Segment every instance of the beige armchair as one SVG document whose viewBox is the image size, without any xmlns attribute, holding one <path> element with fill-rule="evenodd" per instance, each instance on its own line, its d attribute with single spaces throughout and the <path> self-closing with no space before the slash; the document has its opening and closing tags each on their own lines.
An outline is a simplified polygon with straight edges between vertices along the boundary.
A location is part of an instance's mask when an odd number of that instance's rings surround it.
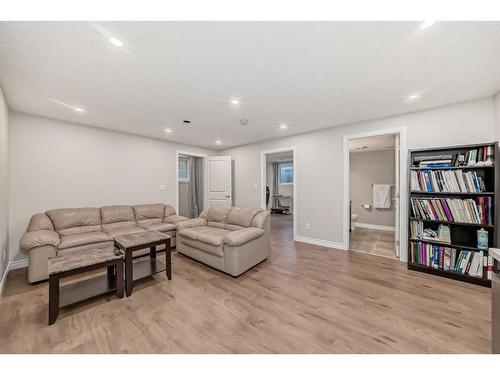
<svg viewBox="0 0 500 375">
<path fill-rule="evenodd" d="M 233 276 L 237 276 L 266 259 L 270 256 L 270 225 L 269 212 L 262 209 L 221 206 L 213 206 L 202 213 L 200 217 L 182 222 L 177 225 L 177 248 L 178 252 L 197 260 L 214 268 L 227 273 Z"/>
</svg>

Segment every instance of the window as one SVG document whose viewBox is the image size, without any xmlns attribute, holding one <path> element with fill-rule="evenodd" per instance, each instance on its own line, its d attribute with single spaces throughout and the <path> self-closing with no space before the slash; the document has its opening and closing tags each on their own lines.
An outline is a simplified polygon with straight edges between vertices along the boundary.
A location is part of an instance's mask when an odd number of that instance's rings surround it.
<svg viewBox="0 0 500 375">
<path fill-rule="evenodd" d="M 293 184 L 293 164 L 290 162 L 285 162 L 283 163 L 279 163 L 278 166 L 278 184 L 281 185 L 289 185 Z"/>
<path fill-rule="evenodd" d="M 189 182 L 189 159 L 188 159 L 184 157 L 180 157 L 179 156 L 178 177 L 179 182 Z"/>
</svg>

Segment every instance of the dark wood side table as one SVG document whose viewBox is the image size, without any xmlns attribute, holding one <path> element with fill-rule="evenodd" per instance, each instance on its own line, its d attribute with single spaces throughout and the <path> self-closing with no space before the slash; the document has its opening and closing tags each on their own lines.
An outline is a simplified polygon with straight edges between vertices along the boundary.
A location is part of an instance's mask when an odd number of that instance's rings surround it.
<svg viewBox="0 0 500 375">
<path fill-rule="evenodd" d="M 64 255 L 48 259 L 49 285 L 49 314 L 48 325 L 54 324 L 58 316 L 60 308 L 67 307 L 103 294 L 115 292 L 117 297 L 122 298 L 124 293 L 123 278 L 123 255 L 120 251 L 116 251 L 112 245 L 107 248 L 84 251 L 72 254 Z M 107 274 L 94 277 L 67 285 L 60 287 L 60 281 L 62 278 L 91 271 L 100 268 L 107 268 Z"/>
<path fill-rule="evenodd" d="M 115 246 L 120 249 L 125 253 L 125 289 L 127 297 L 132 294 L 133 286 L 134 281 L 165 271 L 168 279 L 171 280 L 171 236 L 155 231 L 151 231 L 134 234 L 118 236 L 115 239 Z M 150 248 L 150 255 L 149 259 L 133 263 L 133 251 Z M 156 247 L 163 244 L 166 246 L 166 264 L 156 259 Z"/>
</svg>

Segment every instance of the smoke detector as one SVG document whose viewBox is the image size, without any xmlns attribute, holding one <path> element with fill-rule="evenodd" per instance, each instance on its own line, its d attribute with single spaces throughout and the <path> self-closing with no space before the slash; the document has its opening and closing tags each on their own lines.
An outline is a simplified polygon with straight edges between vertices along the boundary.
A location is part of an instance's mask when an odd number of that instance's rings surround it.
<svg viewBox="0 0 500 375">
<path fill-rule="evenodd" d="M 248 120 L 246 119 L 241 119 L 240 121 L 240 125 L 243 126 L 249 125 L 248 124 Z"/>
</svg>

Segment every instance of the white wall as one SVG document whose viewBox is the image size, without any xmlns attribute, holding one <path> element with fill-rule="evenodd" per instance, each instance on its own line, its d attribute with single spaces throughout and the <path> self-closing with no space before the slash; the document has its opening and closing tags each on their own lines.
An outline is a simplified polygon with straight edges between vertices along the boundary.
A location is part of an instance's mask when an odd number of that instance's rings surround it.
<svg viewBox="0 0 500 375">
<path fill-rule="evenodd" d="M 8 228 L 8 156 L 8 108 L 1 87 L 0 88 L 0 296 L 1 294 L 1 283 L 6 272 L 9 260 L 8 243 L 9 243 Z"/>
<path fill-rule="evenodd" d="M 295 187 L 298 193 L 298 202 L 294 202 L 297 212 L 297 235 L 331 242 L 331 246 L 341 244 L 343 239 L 343 215 L 342 151 L 344 135 L 386 129 L 407 127 L 408 148 L 415 148 L 491 141 L 495 139 L 494 108 L 492 97 L 443 107 L 340 127 L 238 147 L 221 151 L 220 154 L 231 155 L 235 161 L 235 205 L 260 207 L 260 191 L 253 188 L 254 183 L 261 187 L 260 156 L 263 150 L 296 146 L 296 164 Z M 305 229 L 305 223 L 310 223 L 310 230 Z"/>
<path fill-rule="evenodd" d="M 395 185 L 395 150 L 376 150 L 378 151 L 358 152 L 351 153 L 349 158 L 350 164 L 350 184 L 349 182 L 350 192 L 349 197 L 352 202 L 352 214 L 357 214 L 358 216 L 356 223 L 365 224 L 370 224 L 391 227 L 395 227 L 395 209 L 392 203 L 390 208 L 373 208 L 373 184 L 384 184 Z M 368 203 L 371 207 L 367 209 L 362 206 Z M 391 192 L 393 195 L 394 189 Z"/>
<path fill-rule="evenodd" d="M 54 208 L 146 203 L 162 202 L 176 206 L 176 151 L 185 151 L 214 154 L 213 151 L 171 142 L 143 137 L 97 128 L 54 120 L 11 111 L 10 116 L 10 141 L 9 154 L 10 176 L 10 258 L 15 261 L 26 258 L 25 254 L 19 251 L 19 239 L 25 231 L 30 218 L 35 213 Z M 160 192 L 160 185 L 165 185 L 166 189 Z"/>
</svg>

